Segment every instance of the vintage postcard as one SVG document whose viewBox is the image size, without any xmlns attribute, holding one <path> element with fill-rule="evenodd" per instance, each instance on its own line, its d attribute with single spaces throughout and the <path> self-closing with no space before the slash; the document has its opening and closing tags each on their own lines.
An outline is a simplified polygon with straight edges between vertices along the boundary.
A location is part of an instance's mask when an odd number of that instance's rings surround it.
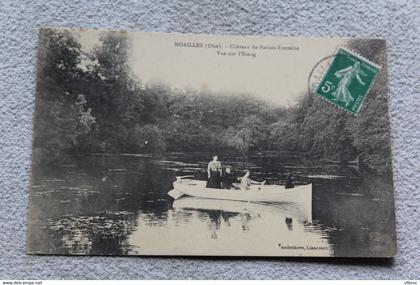
<svg viewBox="0 0 420 285">
<path fill-rule="evenodd" d="M 393 257 L 396 253 L 396 242 L 390 134 L 388 111 L 386 42 L 382 39 L 312 38 L 197 35 L 41 28 L 39 32 L 36 94 L 27 250 L 28 254 L 96 255 L 269 256 L 370 257 Z"/>
</svg>

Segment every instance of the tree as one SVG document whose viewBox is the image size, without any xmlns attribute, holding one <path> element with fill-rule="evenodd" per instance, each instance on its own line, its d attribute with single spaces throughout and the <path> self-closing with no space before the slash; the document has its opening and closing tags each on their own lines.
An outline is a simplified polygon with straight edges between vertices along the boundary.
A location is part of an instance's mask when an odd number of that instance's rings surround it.
<svg viewBox="0 0 420 285">
<path fill-rule="evenodd" d="M 79 119 L 80 111 L 75 104 L 77 100 L 78 89 L 78 83 L 83 76 L 83 71 L 77 66 L 80 64 L 81 46 L 69 31 L 58 31 L 51 29 L 41 29 L 39 35 L 38 71 L 37 90 L 37 100 L 35 118 L 34 140 L 33 145 L 34 149 L 41 149 L 40 162 L 52 162 L 62 158 L 63 154 L 71 149 L 78 144 L 78 139 L 82 134 L 79 128 Z"/>
<path fill-rule="evenodd" d="M 58 85 L 62 87 L 67 87 L 67 92 L 72 94 L 70 86 L 80 78 L 83 72 L 79 67 L 81 60 L 81 46 L 70 32 L 65 30 L 59 31 L 53 29 L 41 28 L 39 34 L 39 39 L 38 60 L 39 64 L 38 73 L 38 84 L 52 80 Z"/>
<path fill-rule="evenodd" d="M 391 171 L 391 148 L 388 109 L 388 98 L 387 94 L 388 90 L 387 84 L 388 76 L 387 71 L 386 44 L 385 40 L 352 40 L 348 44 L 349 48 L 357 52 L 373 62 L 377 63 L 381 66 L 381 70 L 377 77 L 373 86 L 367 95 L 364 103 L 357 117 L 353 117 L 348 121 L 347 125 L 352 135 L 353 144 L 357 149 L 360 154 L 361 161 L 371 169 L 381 173 L 386 173 Z"/>
<path fill-rule="evenodd" d="M 166 151 L 202 151 L 209 152 L 227 150 L 244 155 L 254 151 L 281 150 L 304 152 L 309 160 L 337 160 L 344 162 L 360 155 L 361 160 L 373 170 L 383 173 L 389 171 L 391 165 L 388 121 L 379 117 L 378 113 L 387 110 L 385 45 L 383 41 L 350 40 L 348 46 L 375 62 L 380 63 L 383 67 L 358 116 L 351 115 L 322 100 L 319 96 L 304 94 L 296 106 L 287 108 L 276 106 L 243 94 L 238 95 L 223 93 L 200 92 L 191 89 L 174 90 L 162 82 L 153 82 L 145 85 L 131 73 L 129 65 L 130 42 L 126 34 L 119 32 L 105 32 L 91 52 L 84 51 L 72 32 L 42 29 L 40 35 L 39 64 L 34 148 L 43 149 L 45 158 L 59 159 L 63 154 L 100 151 L 107 152 L 143 152 L 160 153 Z M 89 59 L 88 64 L 84 57 Z"/>
<path fill-rule="evenodd" d="M 132 143 L 129 139 L 129 133 L 138 125 L 141 120 L 144 109 L 143 91 L 141 89 L 141 82 L 133 78 L 128 65 L 129 47 L 128 39 L 126 34 L 121 32 L 109 32 L 100 37 L 99 44 L 95 47 L 90 55 L 90 59 L 94 64 L 88 67 L 89 74 L 87 98 L 99 129 L 97 140 L 97 144 L 103 145 L 102 150 L 114 152 L 119 152 L 127 150 Z"/>
</svg>

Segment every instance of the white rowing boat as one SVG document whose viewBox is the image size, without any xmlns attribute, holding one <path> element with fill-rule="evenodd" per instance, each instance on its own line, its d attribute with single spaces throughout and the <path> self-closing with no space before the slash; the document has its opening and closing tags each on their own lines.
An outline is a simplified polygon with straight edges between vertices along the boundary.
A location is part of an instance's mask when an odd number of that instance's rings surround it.
<svg viewBox="0 0 420 285">
<path fill-rule="evenodd" d="M 206 181 L 190 179 L 185 179 L 185 177 L 177 177 L 177 181 L 173 183 L 174 189 L 168 192 L 168 193 L 172 198 L 177 199 L 185 195 L 194 197 L 210 199 L 230 200 L 252 202 L 261 202 L 296 203 L 311 204 L 312 202 L 312 184 L 297 186 L 293 188 L 287 189 L 283 186 L 277 185 L 252 185 L 249 190 L 218 189 L 212 188 L 206 188 Z"/>
</svg>

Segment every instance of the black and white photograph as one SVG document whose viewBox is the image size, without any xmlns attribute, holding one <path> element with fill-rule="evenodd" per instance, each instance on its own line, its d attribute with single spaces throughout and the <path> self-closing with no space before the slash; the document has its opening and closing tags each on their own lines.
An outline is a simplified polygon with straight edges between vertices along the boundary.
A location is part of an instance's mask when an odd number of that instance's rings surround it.
<svg viewBox="0 0 420 285">
<path fill-rule="evenodd" d="M 393 257 L 397 250 L 396 241 L 390 127 L 388 115 L 387 41 L 379 39 L 235 36 L 41 28 L 38 33 L 36 88 L 27 243 L 28 254 L 79 255 L 251 256 L 383 257 Z M 346 51 L 346 59 L 355 61 L 350 65 L 337 57 L 340 49 Z M 374 66 L 378 73 L 371 77 L 364 67 Z M 357 101 L 357 112 L 348 112 L 346 108 Z M 327 89 L 329 97 L 320 95 L 317 89 Z"/>
</svg>

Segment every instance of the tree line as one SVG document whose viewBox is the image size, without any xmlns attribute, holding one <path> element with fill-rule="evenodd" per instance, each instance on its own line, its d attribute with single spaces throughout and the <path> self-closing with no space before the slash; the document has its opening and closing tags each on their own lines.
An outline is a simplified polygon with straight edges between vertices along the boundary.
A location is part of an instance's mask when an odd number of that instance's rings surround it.
<svg viewBox="0 0 420 285">
<path fill-rule="evenodd" d="M 276 106 L 250 96 L 234 94 L 216 94 L 189 89 L 177 90 L 159 82 L 145 84 L 132 74 L 128 64 L 130 48 L 126 32 L 108 32 L 103 34 L 94 48 L 87 53 L 71 32 L 51 29 L 42 29 L 39 36 L 37 94 L 33 148 L 43 162 L 55 162 L 67 154 L 102 152 L 107 153 L 164 153 L 170 151 L 199 151 L 203 152 L 226 151 L 245 156 L 253 152 L 276 151 L 283 150 L 298 151 L 308 160 L 332 160 L 344 162 L 359 157 L 371 169 L 381 173 L 389 172 L 391 163 L 388 121 L 377 114 L 387 114 L 386 77 L 386 73 L 381 73 L 365 102 L 359 116 L 347 114 L 314 95 L 304 94 L 296 106 L 288 107 Z M 349 47 L 378 62 L 385 62 L 385 47 L 382 41 L 368 43 L 363 41 L 349 41 Z"/>
</svg>

